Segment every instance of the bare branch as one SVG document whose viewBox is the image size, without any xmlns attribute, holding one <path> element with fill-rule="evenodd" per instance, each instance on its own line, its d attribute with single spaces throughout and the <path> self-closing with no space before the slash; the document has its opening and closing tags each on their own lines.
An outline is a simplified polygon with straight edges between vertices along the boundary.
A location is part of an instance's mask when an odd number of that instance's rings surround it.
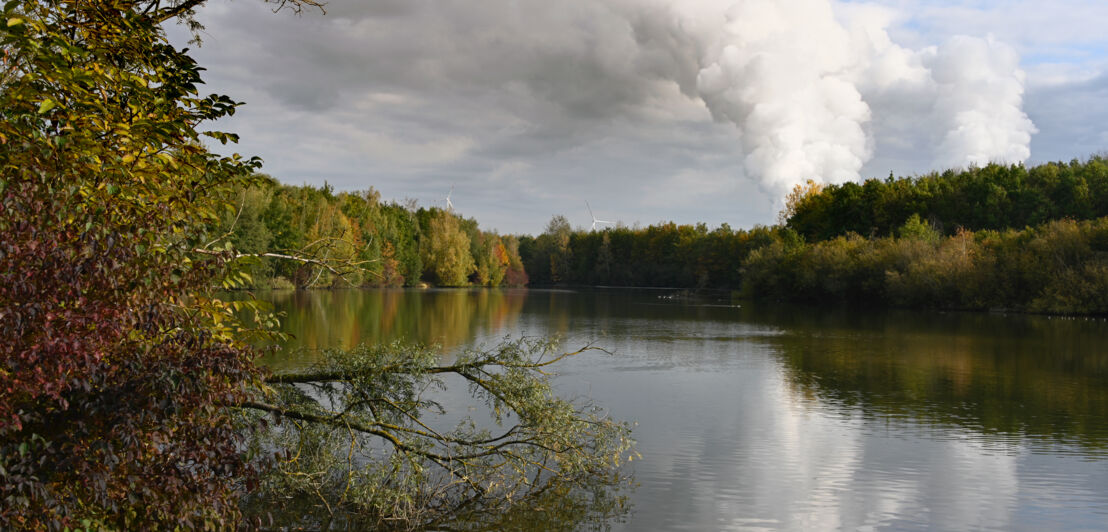
<svg viewBox="0 0 1108 532">
<path fill-rule="evenodd" d="M 239 220 L 244 209 L 246 196 L 246 190 L 243 190 L 241 201 L 235 217 L 230 226 L 227 232 L 206 244 L 202 249 L 208 249 L 217 242 L 218 242 L 233 235 L 234 230 Z"/>
<path fill-rule="evenodd" d="M 421 368 L 398 366 L 388 366 L 373 368 L 380 372 L 406 372 L 432 374 L 444 374 L 451 373 L 458 374 L 490 366 L 519 369 L 538 369 L 551 365 L 569 357 L 576 356 L 589 351 L 598 351 L 608 354 L 613 354 L 609 351 L 589 344 L 575 351 L 562 353 L 551 359 L 539 362 L 516 364 L 496 360 L 490 356 L 470 362 L 459 364 Z M 328 371 L 297 373 L 286 373 L 271 375 L 265 381 L 271 384 L 291 384 L 346 381 L 360 375 L 343 369 L 339 371 Z"/>
<path fill-rule="evenodd" d="M 375 262 L 377 260 L 346 261 L 342 264 L 352 267 L 350 270 L 339 270 L 329 261 L 294 255 L 273 252 L 257 253 L 241 253 L 211 250 L 200 248 L 194 248 L 192 252 L 207 255 L 224 257 L 230 260 L 235 260 L 243 258 L 271 258 L 287 260 L 320 266 L 328 271 L 345 279 L 355 269 L 353 267 Z"/>
<path fill-rule="evenodd" d="M 171 19 L 186 15 L 207 2 L 207 0 L 184 0 L 172 6 L 162 9 L 159 7 L 152 19 L 158 23 L 166 22 Z M 273 12 L 277 12 L 287 8 L 291 9 L 294 13 L 298 14 L 302 13 L 305 7 L 310 7 L 318 9 L 321 13 L 326 14 L 324 7 L 326 3 L 315 0 L 266 0 L 267 2 L 277 4 Z M 155 2 L 155 5 L 160 6 L 160 2 Z"/>
<path fill-rule="evenodd" d="M 529 446 L 555 453 L 562 453 L 570 451 L 576 447 L 554 448 L 530 439 L 520 439 L 503 441 L 476 452 L 454 455 L 445 455 L 428 451 L 411 446 L 389 431 L 378 428 L 381 424 L 366 424 L 351 420 L 341 415 L 321 415 L 302 412 L 265 403 L 249 401 L 233 406 L 262 411 L 297 420 L 351 429 L 361 433 L 380 437 L 401 451 L 430 459 L 434 461 L 451 463 L 502 454 L 504 449 L 514 446 Z"/>
<path fill-rule="evenodd" d="M 208 0 L 186 0 L 173 6 L 161 9 L 152 17 L 158 24 L 188 13 L 206 2 Z"/>
</svg>

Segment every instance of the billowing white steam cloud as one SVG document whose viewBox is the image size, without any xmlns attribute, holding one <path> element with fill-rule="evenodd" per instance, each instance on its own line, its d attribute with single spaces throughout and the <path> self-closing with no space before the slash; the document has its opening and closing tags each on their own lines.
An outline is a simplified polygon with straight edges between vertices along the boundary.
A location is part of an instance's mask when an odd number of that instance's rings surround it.
<svg viewBox="0 0 1108 532">
<path fill-rule="evenodd" d="M 1030 156 L 1029 144 L 1035 128 L 1022 109 L 1023 79 L 1014 50 L 989 38 L 957 37 L 939 46 L 912 52 L 891 42 L 886 30 L 891 13 L 873 8 L 841 6 L 847 20 L 841 21 L 829 0 L 740 0 L 692 10 L 678 6 L 646 10 L 654 16 L 670 17 L 671 28 L 656 20 L 637 27 L 644 33 L 665 29 L 669 39 L 644 39 L 651 44 L 686 42 L 673 48 L 675 58 L 689 57 L 688 47 L 696 50 L 697 71 L 694 91 L 681 85 L 704 101 L 716 120 L 731 122 L 738 128 L 747 171 L 778 197 L 805 179 L 837 183 L 858 179 L 861 168 L 874 155 L 874 129 L 893 136 L 908 129 L 930 133 L 929 145 L 911 147 L 918 150 L 930 150 L 936 166 L 956 167 L 993 162 L 1022 162 Z M 674 77 L 681 84 L 682 69 Z"/>
<path fill-rule="evenodd" d="M 863 126 L 871 117 L 870 110 L 850 77 L 856 61 L 851 49 L 850 35 L 835 19 L 829 3 L 824 0 L 746 0 L 734 4 L 726 11 L 720 40 L 706 48 L 697 80 L 697 90 L 715 117 L 732 121 L 740 129 L 747 170 L 775 192 L 786 190 L 801 179 L 814 178 L 834 182 L 856 179 L 862 166 L 872 156 L 872 144 Z"/>
<path fill-rule="evenodd" d="M 1018 68 L 1018 55 L 1008 47 L 988 39 L 960 37 L 952 40 L 926 59 L 938 88 L 934 107 L 936 118 L 945 126 L 946 134 L 938 147 L 937 161 L 939 165 L 956 167 L 998 161 L 1004 162 L 1025 161 L 1030 155 L 1030 140 L 1036 129 L 1022 109 L 1024 74 Z"/>
</svg>

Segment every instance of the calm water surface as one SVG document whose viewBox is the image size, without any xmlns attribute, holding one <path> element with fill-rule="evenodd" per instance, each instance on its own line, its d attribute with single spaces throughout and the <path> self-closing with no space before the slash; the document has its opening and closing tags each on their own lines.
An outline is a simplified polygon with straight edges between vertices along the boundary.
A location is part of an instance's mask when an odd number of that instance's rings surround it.
<svg viewBox="0 0 1108 532">
<path fill-rule="evenodd" d="M 476 344 L 492 344 L 506 335 L 560 335 L 569 349 L 591 342 L 614 352 L 580 357 L 561 366 L 558 385 L 563 394 L 589 396 L 618 418 L 637 422 L 634 435 L 643 458 L 630 464 L 637 486 L 629 495 L 633 506 L 626 516 L 600 524 L 618 530 L 969 530 L 1108 530 L 1108 321 L 960 313 L 871 312 L 744 305 L 665 298 L 666 291 L 386 290 L 280 293 L 267 295 L 286 316 L 284 326 L 304 348 L 343 347 L 399 339 L 439 344 L 449 351 Z M 314 358 L 310 351 L 267 362 L 278 369 L 307 366 Z"/>
</svg>

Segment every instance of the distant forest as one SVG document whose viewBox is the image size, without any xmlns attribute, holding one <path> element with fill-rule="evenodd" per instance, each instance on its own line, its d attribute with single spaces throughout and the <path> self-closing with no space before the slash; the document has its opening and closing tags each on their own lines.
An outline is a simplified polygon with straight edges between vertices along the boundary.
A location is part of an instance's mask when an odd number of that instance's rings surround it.
<svg viewBox="0 0 1108 532">
<path fill-rule="evenodd" d="M 1062 313 L 1108 313 L 1108 195 L 1108 159 L 1098 156 L 1086 160 L 1035 166 L 997 165 L 904 178 L 871 179 L 862 183 L 822 186 L 810 181 L 793 189 L 778 225 L 739 229 L 662 223 L 645 227 L 615 227 L 593 232 L 573 228 L 565 217 L 555 216 L 539 236 L 504 236 L 480 230 L 476 222 L 446 210 L 381 202 L 377 191 L 334 193 L 330 187 L 288 186 L 270 180 L 263 186 L 241 191 L 240 209 L 222 214 L 217 231 L 230 231 L 236 251 L 313 248 L 365 264 L 360 276 L 343 279 L 307 264 L 259 261 L 254 273 L 253 286 L 313 287 L 438 285 L 451 286 L 607 286 L 731 290 L 744 297 L 786 301 L 823 302 L 846 301 L 895 306 L 970 309 L 1000 309 Z"/>
<path fill-rule="evenodd" d="M 1067 163 L 1049 163 L 1027 168 L 1021 165 L 991 165 L 960 171 L 949 171 L 910 178 L 870 179 L 861 184 L 851 183 L 821 187 L 810 182 L 793 193 L 787 211 L 787 225 L 810 242 L 824 240 L 852 233 L 867 236 L 892 236 L 911 216 L 916 215 L 944 235 L 953 235 L 962 230 L 1000 230 L 1036 227 L 1055 220 L 1090 220 L 1108 216 L 1108 159 L 1098 156 L 1083 162 L 1076 160 Z"/>
<path fill-rule="evenodd" d="M 563 217 L 555 217 L 539 237 L 520 237 L 519 251 L 533 285 L 597 285 L 739 290 L 743 297 L 785 301 L 822 302 L 845 301 L 894 306 L 964 309 L 998 309 L 1060 313 L 1108 313 L 1108 160 L 1098 155 L 1087 160 L 1031 166 L 990 164 L 984 167 L 905 178 L 870 179 L 862 183 L 822 186 L 810 181 L 789 194 L 779 225 L 742 230 L 665 223 L 642 228 L 617 227 L 599 232 L 573 231 Z"/>
<path fill-rule="evenodd" d="M 262 185 L 236 191 L 234 201 L 238 208 L 221 213 L 212 235 L 228 234 L 235 252 L 247 254 L 296 249 L 305 257 L 358 265 L 349 275 L 339 276 L 314 264 L 262 258 L 251 269 L 251 279 L 245 285 L 255 288 L 292 288 L 372 286 L 414 286 L 422 282 L 445 286 L 524 286 L 528 281 L 520 258 L 517 238 L 480 230 L 475 220 L 463 218 L 451 211 L 381 202 L 379 193 L 374 190 L 335 193 L 328 184 L 321 187 L 284 185 L 266 178 Z"/>
</svg>

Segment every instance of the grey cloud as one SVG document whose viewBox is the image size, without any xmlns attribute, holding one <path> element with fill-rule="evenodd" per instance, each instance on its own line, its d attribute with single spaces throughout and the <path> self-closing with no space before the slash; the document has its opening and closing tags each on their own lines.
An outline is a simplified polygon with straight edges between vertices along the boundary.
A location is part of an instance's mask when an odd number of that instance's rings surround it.
<svg viewBox="0 0 1108 532">
<path fill-rule="evenodd" d="M 1108 107 L 1104 106 L 1108 98 L 1108 75 L 1101 75 L 1094 78 L 1032 89 L 1027 94 L 1029 113 L 1042 130 L 1032 141 L 1033 160 L 1038 161 L 1066 161 L 1095 154 L 1103 154 L 1108 148 Z"/>
<path fill-rule="evenodd" d="M 773 2 L 749 0 L 678 4 L 661 0 L 567 0 L 563 2 L 427 0 L 331 1 L 326 16 L 308 12 L 299 17 L 270 13 L 260 1 L 240 0 L 207 5 L 200 17 L 208 28 L 204 47 L 196 52 L 213 89 L 249 103 L 226 127 L 242 134 L 241 152 L 263 155 L 269 172 L 288 182 L 330 182 L 343 189 L 374 185 L 391 198 L 416 197 L 429 204 L 458 182 L 458 203 L 463 212 L 507 231 L 540 229 L 551 213 L 575 211 L 583 196 L 610 195 L 615 218 L 648 223 L 668 218 L 745 226 L 773 221 L 776 196 L 803 173 L 826 172 L 837 180 L 928 169 L 951 124 L 936 117 L 937 91 L 919 57 L 927 51 L 885 42 L 882 48 L 856 48 L 861 35 L 905 34 L 903 22 L 844 25 L 825 17 L 817 28 L 831 36 L 796 34 L 814 50 L 838 45 L 856 55 L 840 57 L 842 67 L 815 71 L 833 79 L 820 90 L 806 92 L 801 113 L 787 113 L 789 99 L 780 99 L 775 112 L 767 114 L 761 100 L 741 100 L 743 91 L 762 91 L 810 80 L 781 67 L 754 78 L 741 55 L 724 56 L 726 46 L 747 46 L 742 54 L 793 53 L 787 45 L 727 32 L 727 7 L 742 4 L 754 13 Z M 776 151 L 772 138 L 791 131 L 802 132 L 797 150 Z M 717 64 L 729 86 L 707 87 L 702 73 Z M 766 174 L 781 173 L 780 185 L 767 186 Z M 791 0 L 798 5 L 823 6 L 826 0 Z M 931 13 L 927 2 L 898 2 Z M 783 57 L 805 68 L 806 57 Z"/>
</svg>

